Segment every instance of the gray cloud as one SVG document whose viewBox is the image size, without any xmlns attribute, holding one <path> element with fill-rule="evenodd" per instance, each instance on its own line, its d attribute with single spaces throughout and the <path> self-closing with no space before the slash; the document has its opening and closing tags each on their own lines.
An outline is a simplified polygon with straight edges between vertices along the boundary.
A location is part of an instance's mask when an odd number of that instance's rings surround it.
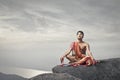
<svg viewBox="0 0 120 80">
<path fill-rule="evenodd" d="M 38 31 L 42 33 L 47 33 L 51 28 L 54 33 L 58 31 L 59 29 L 61 32 L 65 32 L 67 33 L 72 32 L 76 32 L 76 31 L 81 29 L 87 33 L 91 36 L 101 36 L 101 38 L 104 33 L 103 38 L 109 38 L 120 39 L 115 37 L 119 34 L 120 34 L 120 26 L 119 28 L 120 22 L 120 16 L 119 14 L 120 10 L 119 5 L 120 1 L 116 0 L 100 0 L 102 1 L 96 0 L 87 1 L 89 0 L 79 0 L 81 1 L 76 0 L 72 1 L 73 0 L 66 0 L 62 1 L 54 0 L 49 1 L 49 0 L 26 0 L 27 1 L 21 0 L 1 0 L 0 3 L 1 1 L 0 7 L 1 5 L 1 19 L 0 17 L 1 26 L 7 26 L 4 24 L 9 24 L 10 26 L 15 27 L 22 31 L 22 30 L 26 32 L 34 32 Z M 69 30 L 66 29 L 70 28 L 69 29 Z"/>
</svg>

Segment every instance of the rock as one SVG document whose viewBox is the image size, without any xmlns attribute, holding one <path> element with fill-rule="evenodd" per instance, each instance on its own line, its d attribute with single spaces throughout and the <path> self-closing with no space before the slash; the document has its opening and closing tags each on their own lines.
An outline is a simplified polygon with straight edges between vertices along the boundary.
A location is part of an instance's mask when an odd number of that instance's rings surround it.
<svg viewBox="0 0 120 80">
<path fill-rule="evenodd" d="M 27 79 L 16 75 L 6 74 L 0 73 L 0 80 L 27 80 Z"/>
<path fill-rule="evenodd" d="M 120 58 L 113 58 L 111 59 L 101 60 L 100 62 L 95 65 L 89 66 L 89 67 L 81 65 L 81 66 L 74 67 L 70 66 L 64 66 L 64 67 L 57 65 L 59 66 L 56 66 L 51 70 L 55 73 L 67 73 L 71 75 L 81 79 L 84 80 L 120 80 Z"/>
<path fill-rule="evenodd" d="M 42 74 L 34 77 L 28 80 L 82 80 L 78 78 L 76 78 L 66 73 L 45 73 L 47 74 Z"/>
</svg>

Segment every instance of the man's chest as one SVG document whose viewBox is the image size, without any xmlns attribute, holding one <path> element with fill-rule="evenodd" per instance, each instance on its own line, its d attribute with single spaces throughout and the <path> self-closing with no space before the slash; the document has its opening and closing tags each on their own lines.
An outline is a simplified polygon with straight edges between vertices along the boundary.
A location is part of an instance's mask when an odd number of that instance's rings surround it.
<svg viewBox="0 0 120 80">
<path fill-rule="evenodd" d="M 84 43 L 80 43 L 82 44 L 79 44 L 79 48 L 82 50 L 85 50 L 86 49 L 86 45 Z"/>
</svg>

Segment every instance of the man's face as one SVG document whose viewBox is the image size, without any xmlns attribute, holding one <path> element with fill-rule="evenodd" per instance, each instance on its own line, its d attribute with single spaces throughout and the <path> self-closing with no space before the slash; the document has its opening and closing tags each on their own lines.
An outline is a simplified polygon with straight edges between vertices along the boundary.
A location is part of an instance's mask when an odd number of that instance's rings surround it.
<svg viewBox="0 0 120 80">
<path fill-rule="evenodd" d="M 79 32 L 77 35 L 77 39 L 81 39 L 85 36 L 83 34 Z"/>
</svg>

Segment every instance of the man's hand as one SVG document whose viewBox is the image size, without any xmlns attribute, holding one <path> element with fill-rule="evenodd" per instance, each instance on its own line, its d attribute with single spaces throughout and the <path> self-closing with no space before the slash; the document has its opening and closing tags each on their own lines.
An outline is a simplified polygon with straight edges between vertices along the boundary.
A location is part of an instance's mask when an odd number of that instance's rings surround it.
<svg viewBox="0 0 120 80">
<path fill-rule="evenodd" d="M 93 65 L 96 64 L 96 60 L 94 59 L 92 59 Z"/>
<path fill-rule="evenodd" d="M 64 57 L 62 57 L 60 59 L 62 65 L 64 62 Z"/>
</svg>

